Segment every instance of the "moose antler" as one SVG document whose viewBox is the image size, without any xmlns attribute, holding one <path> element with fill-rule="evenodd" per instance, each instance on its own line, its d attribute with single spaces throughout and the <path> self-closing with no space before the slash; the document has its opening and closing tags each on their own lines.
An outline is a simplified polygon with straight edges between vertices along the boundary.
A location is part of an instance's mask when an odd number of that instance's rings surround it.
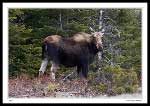
<svg viewBox="0 0 150 106">
<path fill-rule="evenodd" d="M 89 27 L 90 31 L 95 33 L 95 30 L 93 28 Z"/>
</svg>

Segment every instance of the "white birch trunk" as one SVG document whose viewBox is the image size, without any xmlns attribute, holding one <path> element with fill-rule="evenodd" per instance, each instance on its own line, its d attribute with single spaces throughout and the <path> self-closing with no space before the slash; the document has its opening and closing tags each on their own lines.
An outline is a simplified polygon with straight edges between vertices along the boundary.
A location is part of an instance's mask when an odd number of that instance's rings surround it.
<svg viewBox="0 0 150 106">
<path fill-rule="evenodd" d="M 62 15 L 60 10 L 59 19 L 60 25 L 60 29 L 63 30 L 62 25 Z"/>
</svg>

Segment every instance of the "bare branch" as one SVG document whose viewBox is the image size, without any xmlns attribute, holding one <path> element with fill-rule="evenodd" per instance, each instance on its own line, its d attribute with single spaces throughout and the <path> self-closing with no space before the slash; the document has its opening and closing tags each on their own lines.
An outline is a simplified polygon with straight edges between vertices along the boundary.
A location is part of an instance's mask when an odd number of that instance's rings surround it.
<svg viewBox="0 0 150 106">
<path fill-rule="evenodd" d="M 112 19 L 107 16 L 106 16 L 102 19 L 107 20 L 109 20 L 114 23 L 116 24 L 116 22 Z"/>
<path fill-rule="evenodd" d="M 67 78 L 75 73 L 75 71 L 73 71 L 69 74 L 64 78 L 63 79 L 64 82 Z"/>
</svg>

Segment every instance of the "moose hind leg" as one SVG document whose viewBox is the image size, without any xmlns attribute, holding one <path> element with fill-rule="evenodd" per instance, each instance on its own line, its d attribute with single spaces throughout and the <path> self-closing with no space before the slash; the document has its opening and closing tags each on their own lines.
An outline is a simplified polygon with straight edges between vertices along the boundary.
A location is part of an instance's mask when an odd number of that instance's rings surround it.
<svg viewBox="0 0 150 106">
<path fill-rule="evenodd" d="M 48 59 L 46 58 L 43 60 L 42 61 L 41 66 L 39 70 L 39 76 L 43 75 L 46 69 L 48 63 Z"/>
<path fill-rule="evenodd" d="M 56 81 L 55 80 L 55 74 L 58 68 L 58 64 L 57 64 L 54 62 L 53 61 L 50 69 L 51 73 L 51 76 L 50 76 L 52 80 Z"/>
<path fill-rule="evenodd" d="M 88 75 L 88 64 L 84 64 L 82 68 L 82 74 L 84 79 L 87 79 Z"/>
</svg>

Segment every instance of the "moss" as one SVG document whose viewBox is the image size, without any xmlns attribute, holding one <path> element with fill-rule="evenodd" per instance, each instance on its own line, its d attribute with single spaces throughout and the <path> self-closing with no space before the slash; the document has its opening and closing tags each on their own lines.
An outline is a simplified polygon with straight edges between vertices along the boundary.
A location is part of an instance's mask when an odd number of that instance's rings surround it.
<svg viewBox="0 0 150 106">
<path fill-rule="evenodd" d="M 55 90 L 60 86 L 57 84 L 53 83 L 49 83 L 48 86 L 48 91 L 50 92 L 54 92 L 54 90 Z"/>
</svg>

